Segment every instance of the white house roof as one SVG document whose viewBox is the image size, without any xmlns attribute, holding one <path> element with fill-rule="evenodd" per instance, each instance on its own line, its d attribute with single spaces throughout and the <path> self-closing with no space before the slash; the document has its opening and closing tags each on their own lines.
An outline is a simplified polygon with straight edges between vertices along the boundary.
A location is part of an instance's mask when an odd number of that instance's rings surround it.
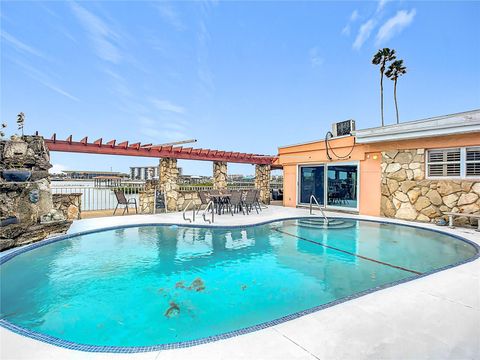
<svg viewBox="0 0 480 360">
<path fill-rule="evenodd" d="M 480 109 L 470 111 L 407 122 L 399 124 L 385 126 L 354 131 L 353 133 L 356 137 L 356 143 L 371 143 L 387 141 L 397 141 L 418 138 L 439 136 L 459 134 L 471 132 L 480 132 Z"/>
</svg>

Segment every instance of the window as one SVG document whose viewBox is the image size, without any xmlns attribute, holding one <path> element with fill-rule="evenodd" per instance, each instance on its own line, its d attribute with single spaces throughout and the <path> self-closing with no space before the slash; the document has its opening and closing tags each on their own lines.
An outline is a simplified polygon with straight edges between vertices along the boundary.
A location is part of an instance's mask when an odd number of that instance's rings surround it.
<svg viewBox="0 0 480 360">
<path fill-rule="evenodd" d="M 480 177 L 480 147 L 475 147 L 477 148 L 466 148 L 466 176 L 469 177 L 469 176 Z"/>
<path fill-rule="evenodd" d="M 437 149 L 429 150 L 427 154 L 427 171 L 428 177 L 450 177 L 455 178 L 476 177 L 480 177 L 480 147 L 474 147 L 470 148 L 461 148 Z"/>
<path fill-rule="evenodd" d="M 456 177 L 460 176 L 461 154 L 461 150 L 457 148 L 455 149 L 428 150 L 428 177 Z"/>
</svg>

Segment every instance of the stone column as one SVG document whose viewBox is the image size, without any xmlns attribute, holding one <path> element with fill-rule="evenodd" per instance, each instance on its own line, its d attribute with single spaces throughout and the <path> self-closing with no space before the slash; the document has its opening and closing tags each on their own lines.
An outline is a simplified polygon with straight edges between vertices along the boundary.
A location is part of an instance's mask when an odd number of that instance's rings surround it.
<svg viewBox="0 0 480 360">
<path fill-rule="evenodd" d="M 258 165 L 258 163 L 255 167 L 255 188 L 260 189 L 260 201 L 265 204 L 270 204 L 270 183 L 271 165 Z"/>
<path fill-rule="evenodd" d="M 178 184 L 177 182 L 179 174 L 179 171 L 177 167 L 177 159 L 169 158 L 162 158 L 160 161 L 160 187 L 162 191 L 166 193 L 167 209 L 169 211 L 177 211 L 178 188 Z"/>
<path fill-rule="evenodd" d="M 219 190 L 228 188 L 227 187 L 227 163 L 225 162 L 213 162 L 213 188 Z"/>
</svg>

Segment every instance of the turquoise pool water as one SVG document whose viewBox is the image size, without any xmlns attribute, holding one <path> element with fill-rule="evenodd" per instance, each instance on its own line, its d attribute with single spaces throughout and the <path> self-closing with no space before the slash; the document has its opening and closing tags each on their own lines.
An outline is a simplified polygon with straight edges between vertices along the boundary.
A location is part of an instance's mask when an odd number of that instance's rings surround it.
<svg viewBox="0 0 480 360">
<path fill-rule="evenodd" d="M 417 228 L 373 222 L 346 220 L 333 220 L 330 229 L 325 229 L 321 220 L 295 219 L 242 228 L 207 228 L 172 226 L 142 226 L 103 231 L 62 240 L 19 254 L 1 265 L 1 319 L 25 329 L 76 343 L 103 346 L 147 346 L 194 340 L 230 332 L 277 319 L 341 299 L 369 289 L 412 277 L 472 258 L 477 250 L 471 245 L 447 235 Z"/>
</svg>

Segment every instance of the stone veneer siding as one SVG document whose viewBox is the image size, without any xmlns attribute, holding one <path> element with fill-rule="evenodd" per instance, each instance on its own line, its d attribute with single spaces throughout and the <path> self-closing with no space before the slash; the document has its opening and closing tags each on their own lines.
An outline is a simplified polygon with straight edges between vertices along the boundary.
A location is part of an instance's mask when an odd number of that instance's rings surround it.
<svg viewBox="0 0 480 360">
<path fill-rule="evenodd" d="M 154 214 L 154 195 L 155 185 L 147 182 L 145 190 L 140 192 L 139 197 L 139 212 L 143 214 Z M 193 202 L 197 208 L 201 205 L 201 201 L 198 195 L 198 191 L 179 191 L 176 193 L 177 197 L 175 208 L 182 211 L 190 200 L 193 200 Z M 191 204 L 190 208 L 193 206 Z"/>
<path fill-rule="evenodd" d="M 144 190 L 139 192 L 139 198 L 138 211 L 143 214 L 153 214 L 154 212 L 155 198 L 154 200 L 155 192 L 155 187 L 159 187 L 159 182 L 156 180 L 146 180 Z"/>
<path fill-rule="evenodd" d="M 260 201 L 265 204 L 270 204 L 270 183 L 271 165 L 255 165 L 255 188 L 260 189 Z"/>
<path fill-rule="evenodd" d="M 422 149 L 414 149 L 412 150 L 396 150 L 382 152 L 382 161 L 381 165 L 382 181 L 381 215 L 386 217 L 425 222 L 432 222 L 441 218 L 446 219 L 445 212 L 457 212 L 473 214 L 480 214 L 480 181 L 458 180 L 430 180 L 425 178 L 425 157 L 426 151 Z M 477 220 L 459 216 L 455 221 L 457 225 L 470 224 L 474 225 Z"/>
<path fill-rule="evenodd" d="M 64 215 L 65 219 L 70 220 L 76 220 L 81 219 L 81 199 L 82 193 L 67 193 L 63 194 L 52 194 L 53 204 L 53 208 L 60 211 Z"/>
<path fill-rule="evenodd" d="M 227 187 L 227 163 L 225 162 L 213 162 L 213 188 L 219 190 L 228 188 Z"/>
<path fill-rule="evenodd" d="M 177 159 L 169 158 L 162 158 L 160 161 L 160 187 L 166 194 L 167 207 L 168 211 L 177 211 L 178 189 L 178 184 L 179 170 L 177 167 Z"/>
</svg>

